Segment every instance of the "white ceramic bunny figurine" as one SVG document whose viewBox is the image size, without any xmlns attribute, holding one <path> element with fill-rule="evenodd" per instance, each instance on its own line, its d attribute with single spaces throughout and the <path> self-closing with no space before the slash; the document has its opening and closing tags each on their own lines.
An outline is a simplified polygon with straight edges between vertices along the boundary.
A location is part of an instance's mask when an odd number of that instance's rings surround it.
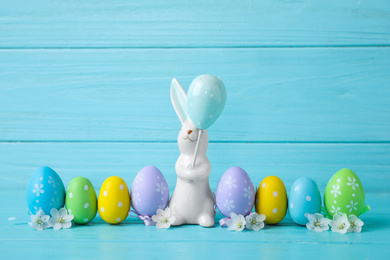
<svg viewBox="0 0 390 260">
<path fill-rule="evenodd" d="M 180 120 L 182 126 L 178 136 L 178 143 L 180 154 L 175 166 L 177 177 L 177 181 L 175 189 L 169 203 L 169 207 L 176 218 L 176 220 L 173 225 L 194 224 L 198 224 L 204 227 L 210 227 L 214 226 L 215 218 L 215 212 L 214 207 L 215 203 L 215 197 L 209 186 L 209 175 L 211 171 L 211 166 L 206 154 L 208 146 L 208 137 L 207 130 L 201 130 L 195 127 L 188 114 L 187 105 L 187 94 L 176 79 L 173 79 L 171 85 L 171 100 L 174 108 Z M 196 162 L 194 166 L 192 164 L 199 131 L 203 131 L 198 146 L 198 152 Z"/>
</svg>

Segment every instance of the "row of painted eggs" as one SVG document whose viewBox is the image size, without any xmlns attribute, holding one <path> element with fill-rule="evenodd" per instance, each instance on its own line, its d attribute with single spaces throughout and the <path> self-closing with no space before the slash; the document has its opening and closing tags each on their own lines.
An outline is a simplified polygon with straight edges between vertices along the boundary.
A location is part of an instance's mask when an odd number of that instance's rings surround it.
<svg viewBox="0 0 390 260">
<path fill-rule="evenodd" d="M 169 197 L 169 192 L 167 183 L 161 172 L 155 166 L 145 166 L 137 175 L 133 182 L 130 197 L 127 185 L 123 179 L 116 176 L 112 176 L 106 179 L 101 187 L 98 200 L 92 183 L 87 178 L 79 177 L 72 179 L 66 192 L 62 180 L 54 170 L 49 167 L 41 167 L 35 172 L 28 183 L 26 195 L 27 203 L 30 212 L 35 213 L 42 209 L 45 212 L 50 212 L 51 208 L 62 208 L 64 204 L 69 213 L 74 215 L 74 222 L 80 224 L 84 224 L 89 222 L 94 219 L 98 210 L 103 220 L 112 224 L 116 224 L 121 222 L 126 219 L 131 205 L 137 214 L 144 216 L 151 216 L 155 214 L 158 209 L 165 209 L 168 203 Z"/>
<path fill-rule="evenodd" d="M 321 205 L 321 196 L 317 184 L 311 178 L 303 177 L 296 180 L 291 187 L 289 198 L 287 198 L 287 194 L 285 186 L 282 180 L 275 176 L 269 176 L 263 179 L 255 193 L 254 187 L 247 173 L 239 167 L 232 167 L 225 172 L 218 184 L 217 188 L 216 199 L 217 207 L 223 215 L 229 216 L 231 212 L 238 214 L 247 215 L 255 205 L 255 211 L 266 216 L 265 222 L 269 224 L 275 224 L 281 221 L 285 216 L 288 210 L 291 217 L 297 224 L 304 225 L 308 222 L 307 218 L 308 214 L 320 213 L 322 208 Z M 350 169 L 342 169 L 335 173 L 328 183 L 325 190 L 324 201 L 325 208 L 329 216 L 333 217 L 334 214 L 360 215 L 363 211 L 365 200 L 364 190 L 361 182 L 357 175 Z"/>
<path fill-rule="evenodd" d="M 86 177 L 76 177 L 70 182 L 66 193 L 62 180 L 54 170 L 48 167 L 41 167 L 33 175 L 28 184 L 26 195 L 28 208 L 31 213 L 35 213 L 41 209 L 45 212 L 50 212 L 51 208 L 61 208 L 65 204 L 68 212 L 74 214 L 74 223 L 83 224 L 90 222 L 95 217 L 98 210 L 103 220 L 112 224 L 116 224 L 125 220 L 131 205 L 137 215 L 150 216 L 155 214 L 158 209 L 163 209 L 167 206 L 169 199 L 169 192 L 167 183 L 162 173 L 155 166 L 146 166 L 137 175 L 132 183 L 130 197 L 128 187 L 122 178 L 115 176 L 110 177 L 105 180 L 101 187 L 98 200 L 93 185 Z M 275 224 L 283 220 L 288 208 L 291 217 L 297 223 L 303 225 L 307 223 L 307 214 L 319 213 L 321 209 L 321 197 L 316 183 L 311 179 L 306 177 L 297 179 L 292 186 L 288 201 L 285 186 L 281 179 L 275 176 L 268 176 L 261 182 L 256 193 L 252 182 L 247 173 L 239 167 L 232 167 L 223 174 L 218 184 L 216 194 L 216 201 L 219 211 L 226 216 L 233 212 L 247 216 L 254 206 L 257 213 L 266 215 L 266 223 Z M 361 182 L 355 173 L 348 169 L 342 169 L 333 176 L 326 187 L 324 203 L 329 215 L 332 216 L 337 213 L 344 213 L 358 215 L 362 212 L 364 201 L 364 192 Z"/>
</svg>

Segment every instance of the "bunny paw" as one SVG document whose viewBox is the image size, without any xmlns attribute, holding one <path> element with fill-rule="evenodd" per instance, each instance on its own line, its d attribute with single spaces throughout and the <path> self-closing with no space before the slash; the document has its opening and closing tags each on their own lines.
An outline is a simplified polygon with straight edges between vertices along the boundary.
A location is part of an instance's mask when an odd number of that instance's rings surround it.
<svg viewBox="0 0 390 260">
<path fill-rule="evenodd" d="M 204 227 L 213 227 L 215 223 L 215 222 L 214 218 L 212 218 L 208 216 L 201 216 L 199 219 L 199 225 L 203 226 Z"/>
</svg>

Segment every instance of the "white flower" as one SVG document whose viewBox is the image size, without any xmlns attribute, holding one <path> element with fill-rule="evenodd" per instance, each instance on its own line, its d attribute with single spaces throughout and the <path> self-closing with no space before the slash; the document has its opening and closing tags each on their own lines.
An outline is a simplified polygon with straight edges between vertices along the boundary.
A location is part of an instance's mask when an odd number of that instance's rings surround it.
<svg viewBox="0 0 390 260">
<path fill-rule="evenodd" d="M 40 195 L 40 193 L 44 193 L 44 190 L 41 188 L 43 188 L 43 184 L 40 184 L 38 187 L 38 184 L 35 184 L 35 188 L 33 189 L 33 193 L 36 193 L 36 196 L 39 197 Z"/>
<path fill-rule="evenodd" d="M 31 222 L 28 224 L 32 227 L 30 228 L 36 229 L 40 231 L 49 227 L 48 222 L 51 216 L 45 215 L 45 213 L 41 210 L 37 212 L 36 215 L 31 215 L 31 218 L 30 216 Z"/>
<path fill-rule="evenodd" d="M 349 212 L 352 212 L 352 210 L 357 210 L 356 204 L 357 206 L 358 202 L 354 203 L 351 199 L 351 204 L 346 206 L 348 209 L 349 207 Z"/>
<path fill-rule="evenodd" d="M 237 188 L 237 183 L 236 185 L 237 179 L 232 179 L 231 175 L 230 177 L 229 175 L 228 180 L 225 181 L 225 182 L 229 189 L 233 188 L 231 187 Z"/>
<path fill-rule="evenodd" d="M 348 232 L 357 232 L 357 233 L 361 232 L 362 228 L 362 226 L 365 224 L 360 220 L 353 214 L 349 216 L 348 220 L 350 224 L 350 226 L 347 231 Z"/>
<path fill-rule="evenodd" d="M 152 218 L 153 221 L 156 222 L 156 226 L 158 229 L 167 228 L 168 228 L 175 222 L 176 218 L 176 217 L 172 215 L 170 209 L 166 207 L 165 211 L 161 209 L 158 209 L 157 211 L 157 215 L 153 215 Z"/>
<path fill-rule="evenodd" d="M 50 176 L 49 177 L 48 183 L 51 184 L 52 184 L 53 188 L 56 188 L 56 184 L 57 184 L 56 180 L 54 179 Z"/>
<path fill-rule="evenodd" d="M 252 229 L 256 231 L 257 231 L 263 228 L 264 226 L 264 221 L 266 218 L 267 217 L 263 214 L 259 214 L 255 212 L 252 212 L 251 214 L 245 217 L 246 221 L 246 228 L 248 229 Z"/>
<path fill-rule="evenodd" d="M 332 204 L 332 209 L 330 211 L 331 213 L 336 214 L 342 215 L 341 214 L 343 213 L 338 212 L 342 209 L 339 207 L 335 208 L 334 204 L 333 206 Z"/>
<path fill-rule="evenodd" d="M 253 195 L 253 192 L 250 186 L 246 187 L 248 188 L 244 188 L 244 197 L 245 197 L 249 198 L 247 199 L 250 200 L 252 195 Z"/>
<path fill-rule="evenodd" d="M 336 213 L 333 217 L 333 220 L 330 221 L 331 230 L 338 233 L 345 234 L 349 228 L 350 227 L 350 223 L 349 222 L 346 214 L 342 214 L 341 216 L 337 214 Z"/>
<path fill-rule="evenodd" d="M 234 201 L 232 200 L 225 199 L 224 207 L 228 210 L 234 209 L 235 208 Z"/>
<path fill-rule="evenodd" d="M 162 196 L 163 195 L 165 190 L 166 190 L 166 188 L 163 183 L 163 182 L 159 183 L 156 183 L 157 188 L 156 191 L 157 192 L 161 192 Z"/>
<path fill-rule="evenodd" d="M 356 183 L 356 178 L 351 179 L 348 175 L 347 179 L 350 181 L 346 184 L 349 186 L 352 186 L 352 189 L 355 190 L 355 187 L 359 187 L 359 185 L 360 184 Z"/>
<path fill-rule="evenodd" d="M 334 185 L 332 185 L 333 190 L 329 191 L 332 193 L 334 193 L 334 197 L 337 198 L 337 195 L 341 195 L 341 191 L 339 191 L 340 185 L 337 185 L 337 187 Z"/>
<path fill-rule="evenodd" d="M 311 231 L 321 232 L 324 231 L 329 230 L 329 225 L 330 221 L 329 219 L 324 217 L 322 214 L 316 213 L 314 214 L 309 214 L 308 217 L 309 222 L 306 225 L 307 228 Z"/>
<path fill-rule="evenodd" d="M 230 218 L 227 222 L 228 230 L 241 231 L 245 228 L 246 222 L 244 216 L 240 214 L 241 215 L 238 215 L 233 212 L 230 213 Z"/>
<path fill-rule="evenodd" d="M 61 208 L 59 211 L 55 208 L 51 209 L 51 214 L 52 218 L 49 221 L 50 226 L 52 226 L 54 230 L 60 230 L 61 228 L 65 229 L 66 228 L 70 228 L 72 225 L 71 221 L 73 220 L 74 216 L 71 214 L 67 214 L 67 210 L 65 208 Z"/>
</svg>

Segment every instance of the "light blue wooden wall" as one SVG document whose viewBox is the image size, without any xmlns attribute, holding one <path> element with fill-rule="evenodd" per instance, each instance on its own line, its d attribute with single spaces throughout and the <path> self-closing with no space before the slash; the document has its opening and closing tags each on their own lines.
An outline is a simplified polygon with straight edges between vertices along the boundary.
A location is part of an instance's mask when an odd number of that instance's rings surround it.
<svg viewBox="0 0 390 260">
<path fill-rule="evenodd" d="M 228 0 L 138 1 L 113 0 L 107 1 L 75 0 L 0 0 L 0 229 L 0 255 L 8 259 L 42 258 L 71 259 L 84 258 L 109 259 L 127 256 L 136 259 L 176 258 L 181 259 L 303 258 L 312 259 L 383 258 L 390 254 L 388 218 L 390 155 L 390 0 L 286 0 L 232 1 Z M 206 73 L 220 76 L 226 84 L 228 96 L 224 113 L 209 130 L 210 143 L 208 153 L 212 166 L 210 185 L 214 191 L 223 171 L 237 164 L 246 170 L 257 186 L 267 175 L 278 175 L 289 190 L 294 180 L 302 176 L 309 176 L 317 182 L 322 194 L 329 179 L 337 170 L 346 167 L 353 169 L 360 177 L 366 191 L 366 200 L 373 208 L 364 217 L 364 233 L 344 236 L 330 232 L 314 233 L 294 224 L 288 215 L 280 225 L 267 227 L 259 232 L 234 233 L 221 228 L 206 229 L 186 226 L 164 231 L 144 226 L 131 218 L 118 226 L 107 225 L 99 217 L 87 226 L 73 228 L 64 232 L 34 232 L 25 225 L 10 225 L 4 220 L 10 216 L 26 216 L 24 193 L 28 179 L 39 166 L 48 165 L 57 171 L 66 185 L 76 176 L 84 176 L 90 179 L 98 191 L 105 178 L 113 175 L 122 176 L 129 186 L 139 170 L 150 163 L 156 166 L 164 173 L 172 193 L 176 179 L 174 165 L 179 155 L 176 140 L 180 125 L 170 101 L 169 92 L 171 78 L 177 77 L 186 89 L 195 76 Z"/>
<path fill-rule="evenodd" d="M 154 164 L 164 172 L 172 191 L 175 181 L 174 164 L 178 156 L 176 140 L 180 125 L 169 98 L 170 80 L 176 76 L 186 89 L 195 76 L 206 73 L 218 75 L 224 80 L 228 94 L 226 108 L 219 120 L 209 129 L 210 145 L 208 153 L 213 169 L 210 179 L 213 190 L 224 170 L 237 164 L 245 169 L 257 185 L 267 175 L 275 174 L 285 181 L 287 188 L 300 176 L 310 176 L 318 182 L 322 190 L 333 173 L 342 167 L 350 167 L 360 175 L 369 192 L 386 191 L 390 167 L 390 2 L 386 0 L 364 1 L 179 1 L 47 1 L 9 1 L 1 0 L 0 16 L 0 189 L 24 190 L 28 178 L 38 166 L 49 165 L 59 172 L 65 183 L 79 175 L 89 177 L 98 190 L 105 178 L 114 175 L 122 176 L 130 185 L 137 172 L 146 165 Z M 378 182 L 370 183 L 372 175 Z"/>
</svg>

